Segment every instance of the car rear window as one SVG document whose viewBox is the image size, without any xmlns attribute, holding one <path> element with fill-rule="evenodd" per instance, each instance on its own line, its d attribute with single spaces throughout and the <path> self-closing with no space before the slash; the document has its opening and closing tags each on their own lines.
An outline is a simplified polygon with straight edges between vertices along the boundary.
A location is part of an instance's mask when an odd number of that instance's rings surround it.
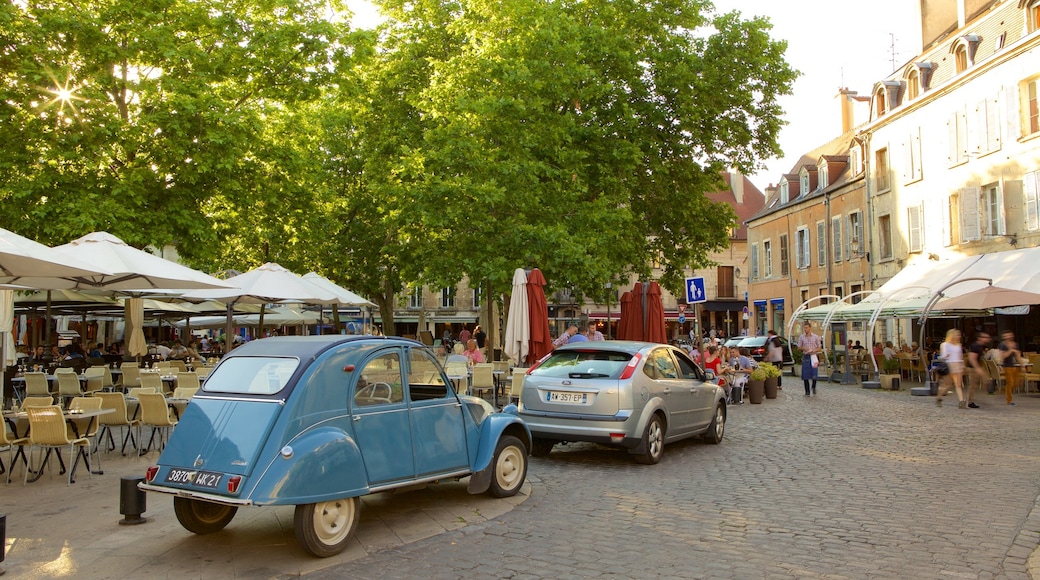
<svg viewBox="0 0 1040 580">
<path fill-rule="evenodd" d="M 213 392 L 243 394 L 268 395 L 276 393 L 283 389 L 299 365 L 299 360 L 295 358 L 275 357 L 233 357 L 225 360 L 212 372 L 203 385 L 203 392 Z"/>
<path fill-rule="evenodd" d="M 580 379 L 580 378 L 599 379 L 608 378 L 615 379 L 619 377 L 625 367 L 633 356 L 625 352 L 605 351 L 564 350 L 555 352 L 539 366 L 529 373 L 533 376 Z"/>
</svg>

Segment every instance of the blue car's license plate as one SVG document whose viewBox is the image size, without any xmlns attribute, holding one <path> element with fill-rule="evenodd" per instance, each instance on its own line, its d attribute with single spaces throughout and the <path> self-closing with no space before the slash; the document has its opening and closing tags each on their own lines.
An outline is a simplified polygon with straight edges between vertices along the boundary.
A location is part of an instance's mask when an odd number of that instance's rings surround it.
<svg viewBox="0 0 1040 580">
<path fill-rule="evenodd" d="M 186 484 L 193 484 L 200 487 L 215 488 L 220 484 L 223 474 L 219 473 L 191 470 L 176 468 L 172 468 L 166 475 L 165 482 L 169 483 Z"/>
</svg>

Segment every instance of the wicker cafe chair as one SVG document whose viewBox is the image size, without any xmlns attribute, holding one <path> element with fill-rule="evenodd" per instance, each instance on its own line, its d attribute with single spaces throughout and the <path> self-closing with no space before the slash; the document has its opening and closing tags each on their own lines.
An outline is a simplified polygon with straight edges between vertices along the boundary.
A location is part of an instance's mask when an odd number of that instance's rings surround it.
<svg viewBox="0 0 1040 580">
<path fill-rule="evenodd" d="M 177 376 L 176 384 L 178 388 L 184 387 L 197 389 L 201 386 L 198 375 L 193 372 L 179 372 L 175 375 Z"/>
<path fill-rule="evenodd" d="M 141 427 L 151 427 L 152 431 L 147 445 L 141 445 L 140 453 L 145 455 L 151 448 L 152 443 L 159 435 L 159 439 L 156 443 L 158 451 L 162 451 L 165 441 L 165 434 L 177 424 L 177 420 L 170 417 L 170 411 L 165 397 L 157 393 L 140 393 L 138 397 L 141 411 Z"/>
<path fill-rule="evenodd" d="M 82 437 L 93 440 L 93 447 L 90 453 L 99 453 L 99 424 L 98 417 L 82 418 L 69 417 L 67 421 L 68 437 L 72 439 Z M 69 407 L 70 412 L 86 410 L 102 410 L 103 400 L 94 396 L 78 397 L 71 400 Z M 101 466 L 100 455 L 98 455 L 97 465 L 99 474 L 102 471 Z"/>
<path fill-rule="evenodd" d="M 478 363 L 473 366 L 470 388 L 477 393 L 478 397 L 482 391 L 492 390 L 495 388 L 492 363 Z"/>
<path fill-rule="evenodd" d="M 47 450 L 38 468 L 41 472 L 50 457 L 50 451 L 55 451 L 61 463 L 61 450 L 65 445 L 69 447 L 72 466 L 66 470 L 69 474 L 68 485 L 74 482 L 73 475 L 81 457 L 87 465 L 90 474 L 89 461 L 87 454 L 90 443 L 86 436 L 73 439 L 68 438 L 66 422 L 60 406 L 54 405 L 44 407 L 31 407 L 26 410 L 29 416 L 30 431 L 29 438 L 31 447 L 41 447 Z M 23 481 L 23 486 L 28 480 L 28 468 Z"/>
<path fill-rule="evenodd" d="M 26 372 L 24 374 L 27 396 L 48 396 L 52 395 L 46 373 L 41 372 Z"/>
<path fill-rule="evenodd" d="M 122 386 L 124 391 L 127 389 L 138 387 L 140 386 L 140 368 L 134 365 L 128 365 L 121 366 L 122 374 Z"/>
<path fill-rule="evenodd" d="M 136 440 L 133 435 L 133 428 L 139 427 L 140 420 L 136 418 L 130 419 L 125 396 L 121 393 L 98 393 L 94 396 L 102 401 L 101 409 L 114 409 L 115 413 L 108 413 L 99 417 L 100 428 L 98 442 L 107 436 L 110 451 L 115 449 L 115 441 L 112 435 L 112 428 L 125 428 L 121 449 L 121 453 L 125 456 L 127 441 L 131 442 L 135 450 L 137 446 Z"/>
<path fill-rule="evenodd" d="M 148 372 L 140 374 L 140 381 L 141 387 L 154 389 L 154 392 L 166 395 L 166 389 L 160 374 L 153 372 Z"/>
<path fill-rule="evenodd" d="M 61 373 L 56 373 L 59 389 L 58 388 L 59 396 L 67 403 L 69 399 L 83 395 L 78 376 L 73 372 L 63 372 Z"/>
<path fill-rule="evenodd" d="M 8 431 L 6 424 L 0 426 L 0 448 L 7 448 L 10 452 L 9 467 L 5 468 L 2 461 L 0 461 L 0 473 L 7 472 L 7 483 L 10 483 L 11 473 L 13 472 L 17 456 L 21 454 L 26 471 L 28 471 L 28 462 L 25 454 L 24 447 L 29 445 L 29 437 L 15 437 L 14 434 Z M 18 453 L 14 450 L 18 447 Z"/>
</svg>

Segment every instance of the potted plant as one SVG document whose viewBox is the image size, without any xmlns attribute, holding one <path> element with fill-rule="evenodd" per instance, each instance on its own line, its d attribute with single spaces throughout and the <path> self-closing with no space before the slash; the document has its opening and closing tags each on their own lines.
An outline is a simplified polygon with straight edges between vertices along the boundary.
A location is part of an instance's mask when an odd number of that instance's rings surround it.
<svg viewBox="0 0 1040 580">
<path fill-rule="evenodd" d="M 762 403 L 764 392 L 764 385 L 767 375 L 766 370 L 759 366 L 750 372 L 749 380 L 747 384 L 749 400 L 753 404 L 758 404 Z"/>
<path fill-rule="evenodd" d="M 880 376 L 882 388 L 892 390 L 899 390 L 900 362 L 898 358 L 887 358 L 881 361 L 881 376 Z"/>
<path fill-rule="evenodd" d="M 770 363 L 761 363 L 759 368 L 765 371 L 764 390 L 765 398 L 769 399 L 773 399 L 777 398 L 779 381 L 781 374 L 780 368 Z"/>
</svg>

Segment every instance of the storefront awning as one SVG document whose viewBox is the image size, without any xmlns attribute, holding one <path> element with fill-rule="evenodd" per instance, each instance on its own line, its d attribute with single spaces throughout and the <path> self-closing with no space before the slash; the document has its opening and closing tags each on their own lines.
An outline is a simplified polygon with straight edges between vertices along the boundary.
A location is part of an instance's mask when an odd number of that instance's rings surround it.
<svg viewBox="0 0 1040 580">
<path fill-rule="evenodd" d="M 745 301 L 733 300 L 716 300 L 714 301 L 710 301 L 700 304 L 702 310 L 710 312 L 725 312 L 729 311 L 736 312 L 741 312 L 746 305 L 747 305 Z M 689 312 L 690 308 L 688 307 L 687 311 Z"/>
</svg>

